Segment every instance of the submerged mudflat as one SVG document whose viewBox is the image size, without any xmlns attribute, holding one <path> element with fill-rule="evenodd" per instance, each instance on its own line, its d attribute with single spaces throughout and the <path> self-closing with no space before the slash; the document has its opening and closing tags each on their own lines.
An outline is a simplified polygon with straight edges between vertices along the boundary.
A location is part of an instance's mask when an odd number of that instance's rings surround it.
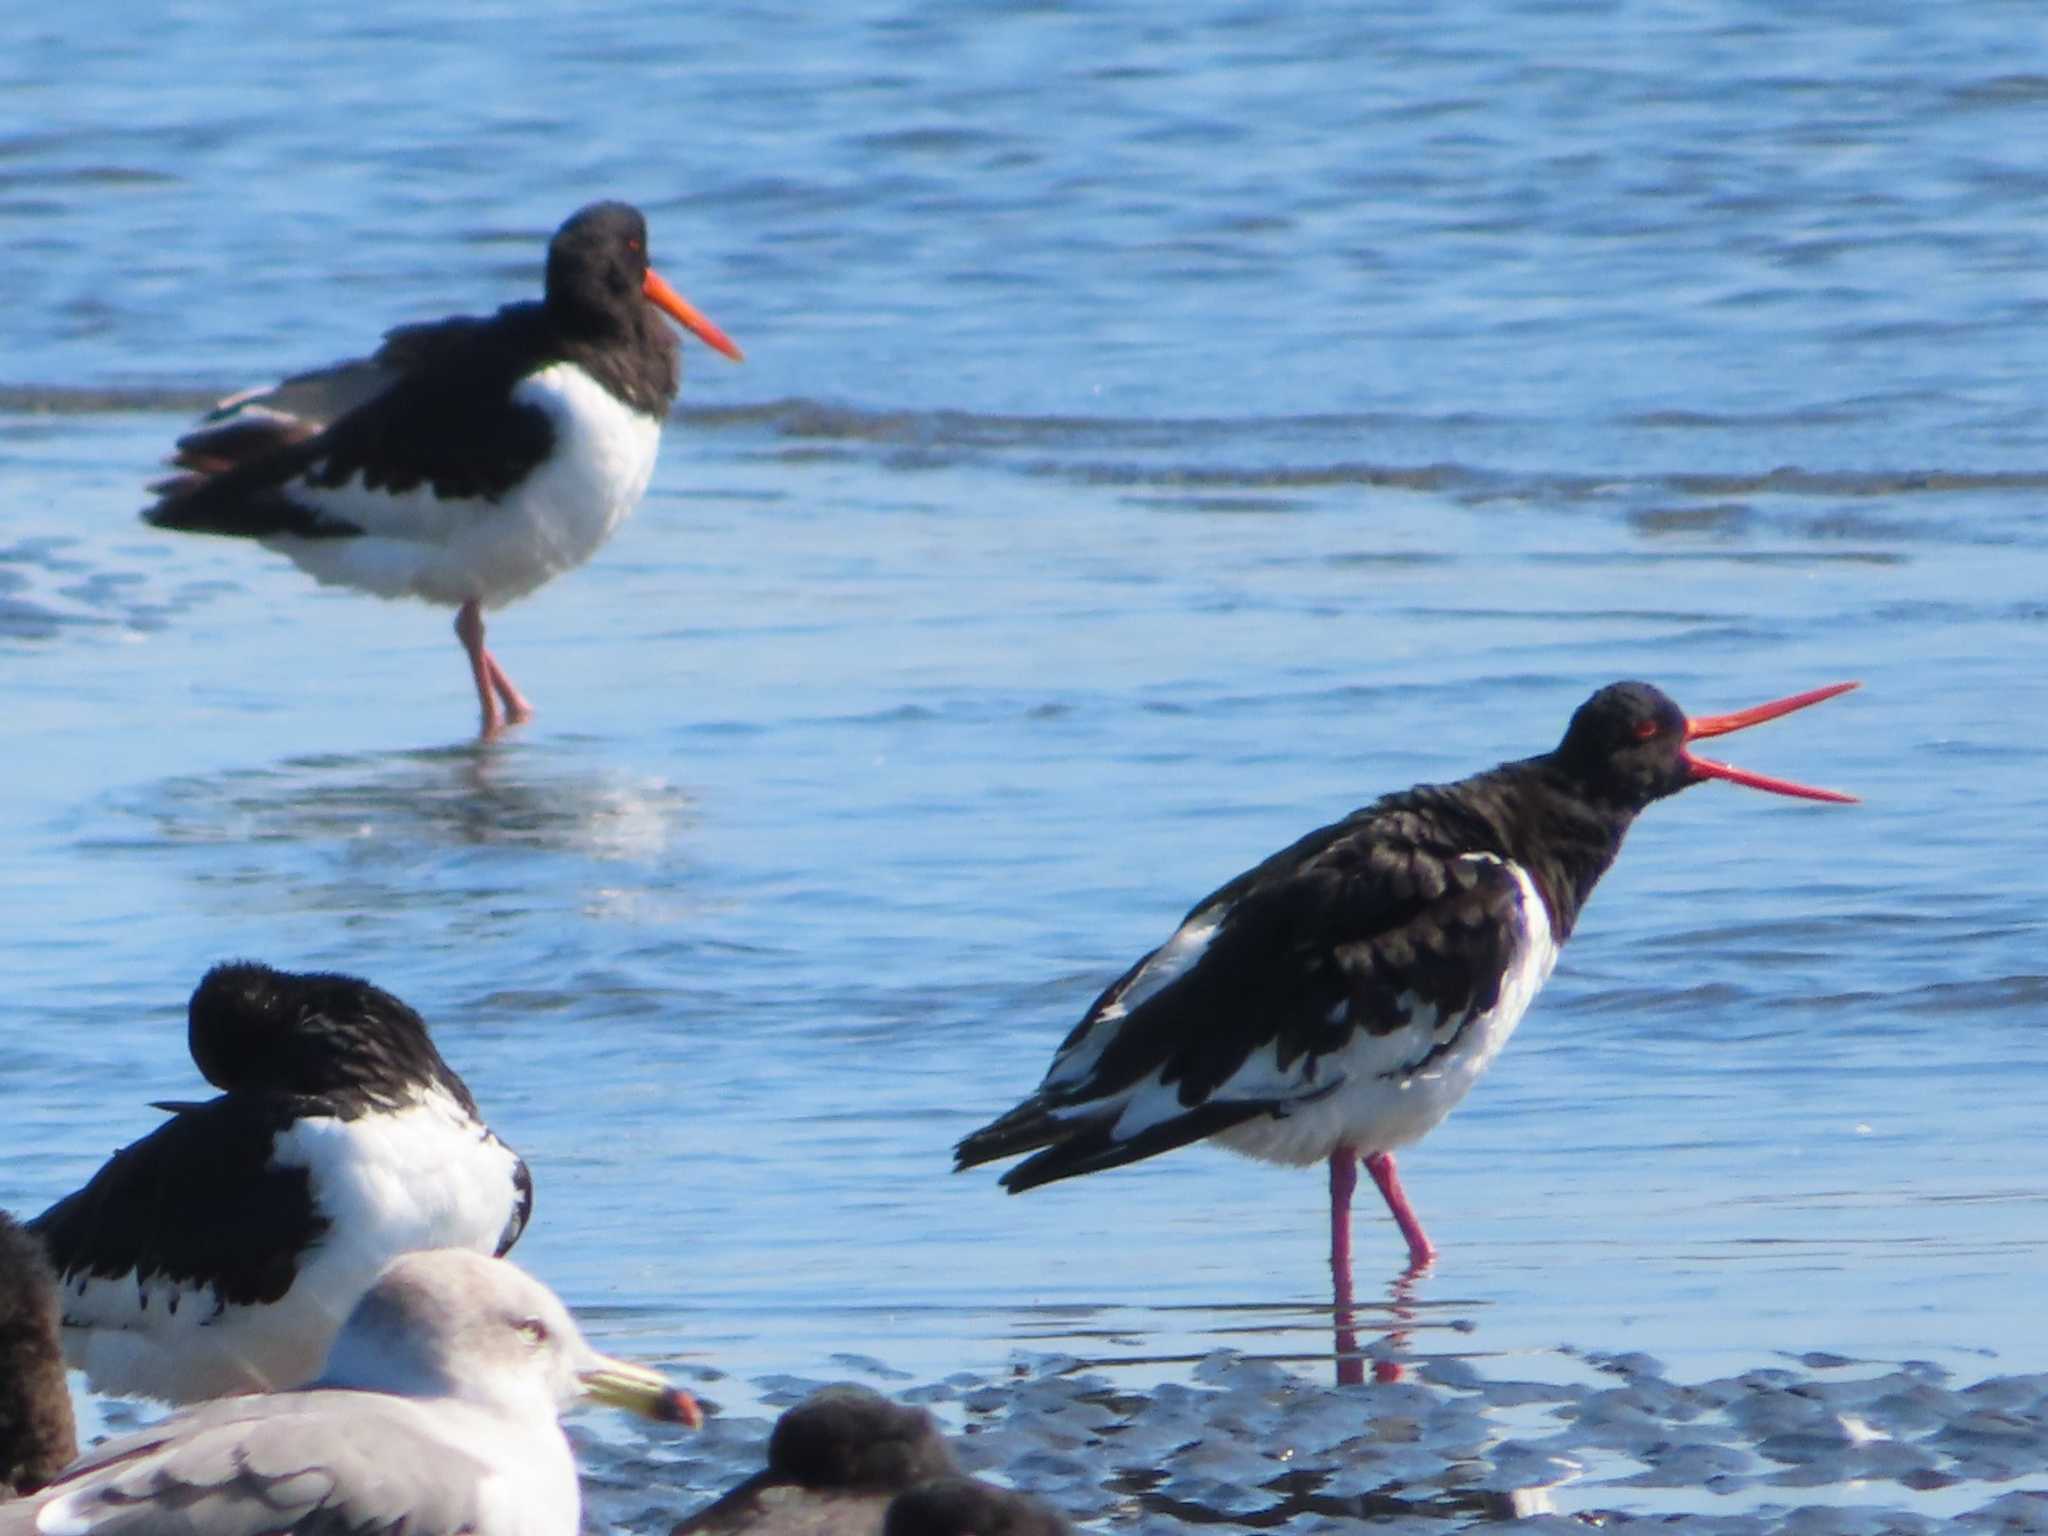
<svg viewBox="0 0 2048 1536">
<path fill-rule="evenodd" d="M 967 1467 L 1043 1495 L 1075 1518 L 1111 1531 L 1388 1529 L 1432 1532 L 1494 1522 L 1561 1531 L 1637 1523 L 1702 1536 L 1786 1530 L 1849 1534 L 2048 1530 L 2048 1373 L 1961 1378 L 1933 1362 L 1860 1362 L 1819 1352 L 1705 1380 L 1677 1380 L 1648 1355 L 1547 1354 L 1475 1365 L 1455 1356 L 1412 1361 L 1403 1380 L 1332 1388 L 1293 1368 L 1225 1351 L 1195 1363 L 1183 1379 L 1141 1388 L 1070 1357 L 1021 1358 L 1003 1375 L 960 1372 L 938 1382 L 907 1385 L 879 1361 L 845 1363 L 871 1385 L 938 1412 Z M 593 1508 L 604 1521 L 656 1536 L 679 1514 L 758 1467 L 771 1418 L 715 1415 L 701 1436 L 653 1447 L 584 1439 Z M 793 1404 L 824 1381 L 782 1376 L 751 1384 L 770 1408 Z"/>
</svg>

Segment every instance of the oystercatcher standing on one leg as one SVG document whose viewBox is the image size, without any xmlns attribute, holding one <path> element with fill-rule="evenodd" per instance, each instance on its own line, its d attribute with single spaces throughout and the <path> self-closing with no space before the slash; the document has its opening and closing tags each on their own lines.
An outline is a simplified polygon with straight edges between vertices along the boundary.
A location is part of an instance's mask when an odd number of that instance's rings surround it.
<svg viewBox="0 0 2048 1536">
<path fill-rule="evenodd" d="M 650 480 L 662 426 L 679 387 L 679 343 L 653 312 L 657 307 L 726 356 L 740 360 L 739 348 L 649 267 L 645 219 L 629 205 L 605 201 L 575 213 L 549 242 L 544 299 L 504 307 L 488 318 L 460 317 L 393 330 L 375 355 L 227 399 L 179 443 L 173 462 L 183 472 L 154 486 L 161 499 L 142 515 L 159 528 L 255 538 L 326 583 L 457 606 L 456 631 L 470 661 L 486 738 L 531 716 L 531 707 L 484 644 L 483 608 L 501 606 L 589 559 L 634 508 Z"/>
<path fill-rule="evenodd" d="M 1623 681 L 1600 690 L 1576 711 L 1557 749 L 1458 781 L 1391 794 L 1307 836 L 1198 902 L 1173 935 L 1108 987 L 1062 1044 L 1040 1088 L 1019 1106 L 958 1143 L 956 1169 L 1033 1152 L 1001 1180 L 1010 1192 L 1123 1164 L 1207 1137 L 1255 1158 L 1295 1165 L 1329 1162 L 1332 1266 L 1341 1309 L 1351 1299 L 1349 1203 L 1361 1159 L 1393 1215 L 1418 1270 L 1436 1255 L 1398 1181 L 1393 1153 L 1436 1127 L 1497 1055 L 1545 979 L 1594 886 L 1615 858 L 1633 818 L 1652 802 L 1712 778 L 1779 794 L 1846 803 L 1855 797 L 1777 780 L 1695 756 L 1688 742 L 1742 729 L 1839 695 L 1856 685 L 1837 684 L 1723 716 L 1691 718 L 1651 685 Z"/>
</svg>

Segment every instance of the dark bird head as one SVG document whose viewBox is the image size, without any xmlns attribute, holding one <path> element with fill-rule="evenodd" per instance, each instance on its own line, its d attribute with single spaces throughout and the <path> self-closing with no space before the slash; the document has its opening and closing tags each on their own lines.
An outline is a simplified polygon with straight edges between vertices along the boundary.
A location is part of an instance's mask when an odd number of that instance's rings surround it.
<svg viewBox="0 0 2048 1536">
<path fill-rule="evenodd" d="M 894 1490 L 956 1471 L 956 1465 L 930 1414 L 920 1408 L 898 1405 L 863 1387 L 844 1385 L 823 1389 L 779 1417 L 767 1448 L 769 1475 L 811 1488 Z"/>
<path fill-rule="evenodd" d="M 881 1536 L 1067 1536 L 1071 1529 L 1064 1517 L 1036 1498 L 962 1476 L 949 1476 L 928 1481 L 899 1495 L 890 1503 L 884 1518 Z"/>
<path fill-rule="evenodd" d="M 1668 696 L 1645 682 L 1614 683 L 1596 692 L 1575 712 L 1561 744 L 1551 756 L 1554 764 L 1594 798 L 1634 811 L 1707 779 L 1721 779 L 1776 794 L 1840 803 L 1854 803 L 1854 796 L 1761 775 L 1693 754 L 1690 742 L 1740 730 L 1829 699 L 1856 687 L 1855 683 L 1835 684 L 1724 715 L 1688 718 Z"/>
<path fill-rule="evenodd" d="M 744 356 L 726 334 L 678 293 L 649 264 L 647 224 L 638 209 L 619 201 L 593 203 L 570 217 L 553 236 L 548 249 L 545 293 L 548 313 L 567 330 L 579 334 L 609 335 L 632 323 L 636 301 L 651 303 L 714 349 L 739 362 Z"/>
<path fill-rule="evenodd" d="M 189 1005 L 188 1043 L 193 1060 L 206 1080 L 226 1091 L 268 1091 L 310 1096 L 351 1095 L 383 1107 L 396 1107 L 427 1086 L 440 1086 L 473 1115 L 476 1110 L 466 1088 L 441 1058 L 420 1015 L 402 1000 L 362 979 L 337 973 L 290 973 L 251 960 L 215 965 L 196 987 Z"/>
</svg>

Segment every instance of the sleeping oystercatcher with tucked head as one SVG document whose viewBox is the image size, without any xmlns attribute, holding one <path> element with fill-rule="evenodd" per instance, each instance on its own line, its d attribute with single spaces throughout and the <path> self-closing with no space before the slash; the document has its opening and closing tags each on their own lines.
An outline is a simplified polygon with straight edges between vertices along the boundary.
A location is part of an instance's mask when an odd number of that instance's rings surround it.
<svg viewBox="0 0 2048 1536">
<path fill-rule="evenodd" d="M 189 1041 L 194 1063 L 222 1093 L 204 1102 L 158 1104 L 173 1118 L 117 1154 L 89 1182 L 28 1224 L 44 1241 L 60 1279 L 65 1353 L 98 1390 L 182 1401 L 295 1386 L 312 1377 L 349 1310 L 390 1260 L 413 1249 L 460 1248 L 500 1257 L 517 1241 L 532 1211 L 532 1184 L 524 1163 L 481 1122 L 469 1090 L 438 1054 L 419 1015 L 399 999 L 357 978 L 333 974 L 293 974 L 244 961 L 216 966 L 189 1002 Z"/>
<path fill-rule="evenodd" d="M 1616 857 L 1633 818 L 1651 803 L 1713 778 L 1787 796 L 1848 803 L 1854 797 L 1763 776 L 1694 755 L 1690 742 L 1742 729 L 1834 697 L 1856 685 L 1837 684 L 1726 715 L 1688 719 L 1666 695 L 1642 682 L 1604 687 L 1578 709 L 1557 749 L 1458 781 L 1393 793 L 1298 841 L 1199 901 L 1171 936 L 1108 987 L 1062 1044 L 1036 1093 L 957 1145 L 957 1169 L 1029 1152 L 1000 1182 L 1013 1193 L 1210 1138 L 1254 1158 L 1300 1166 L 1328 1160 L 1331 1198 L 1331 1263 L 1341 1304 L 1350 1301 L 1350 1200 L 1361 1158 L 1406 1240 L 1412 1269 L 1428 1265 L 1436 1254 L 1397 1181 L 1394 1153 L 1440 1124 L 1499 1052 L 1548 975 L 1594 886 Z"/>
<path fill-rule="evenodd" d="M 154 487 L 160 499 L 142 515 L 159 528 L 253 538 L 285 555 L 322 582 L 457 607 L 456 632 L 468 655 L 486 736 L 531 717 L 532 709 L 484 644 L 483 610 L 510 602 L 590 558 L 639 502 L 650 480 L 661 429 L 679 387 L 679 345 L 657 308 L 732 360 L 740 350 L 650 267 L 644 217 L 623 202 L 584 207 L 563 225 L 549 244 L 544 299 L 506 306 L 487 318 L 459 317 L 392 330 L 377 354 L 225 400 L 176 446 L 177 474 Z"/>
</svg>

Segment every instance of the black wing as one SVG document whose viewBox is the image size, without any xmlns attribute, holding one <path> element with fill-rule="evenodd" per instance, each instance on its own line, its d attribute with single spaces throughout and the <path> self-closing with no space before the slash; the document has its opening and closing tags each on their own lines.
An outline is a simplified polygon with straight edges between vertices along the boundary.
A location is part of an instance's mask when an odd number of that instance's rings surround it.
<svg viewBox="0 0 2048 1536">
<path fill-rule="evenodd" d="M 1336 1090 L 1342 1080 L 1321 1069 L 1321 1059 L 1363 1036 L 1390 1036 L 1408 1024 L 1417 1001 L 1447 1020 L 1468 1019 L 1492 1007 L 1522 934 L 1524 890 L 1488 827 L 1422 790 L 1391 797 L 1305 837 L 1197 903 L 1174 936 L 1107 988 L 1065 1040 L 1037 1094 L 959 1144 L 958 1167 L 1037 1150 L 1002 1181 L 1013 1191 L 1156 1154 Z M 1150 1081 L 1176 1094 L 1181 1112 L 1125 1140 L 1113 1134 L 1124 1095 Z M 1286 1090 L 1264 1098 L 1240 1092 L 1212 1098 L 1256 1053 L 1271 1046 L 1275 1072 L 1293 1074 Z M 1389 1062 L 1390 1069 L 1409 1073 L 1427 1066 L 1427 1056 Z"/>
<path fill-rule="evenodd" d="M 425 485 L 440 497 L 496 499 L 517 484 L 552 451 L 555 430 L 544 411 L 511 397 L 518 380 L 550 360 L 553 350 L 541 305 L 510 305 L 490 318 L 461 317 L 393 330 L 375 357 L 295 376 L 271 390 L 233 397 L 179 442 L 174 464 L 186 471 L 154 486 L 161 498 L 142 515 L 159 528 L 243 536 L 349 537 L 363 529 L 291 494 L 294 486 L 339 487 L 360 476 L 364 489 L 403 492 Z"/>
<path fill-rule="evenodd" d="M 174 1108 L 173 1118 L 115 1155 L 85 1187 L 59 1201 L 26 1225 L 44 1240 L 69 1304 L 76 1301 L 76 1282 L 85 1277 L 160 1276 L 184 1286 L 208 1288 L 217 1305 L 271 1303 L 289 1291 L 305 1253 L 327 1233 L 329 1223 L 314 1206 L 307 1169 L 273 1165 L 275 1137 L 302 1113 L 318 1111 L 310 1102 L 280 1095 L 252 1102 L 241 1096 Z M 66 1312 L 65 1322 L 89 1326 L 104 1320 Z"/>
</svg>

